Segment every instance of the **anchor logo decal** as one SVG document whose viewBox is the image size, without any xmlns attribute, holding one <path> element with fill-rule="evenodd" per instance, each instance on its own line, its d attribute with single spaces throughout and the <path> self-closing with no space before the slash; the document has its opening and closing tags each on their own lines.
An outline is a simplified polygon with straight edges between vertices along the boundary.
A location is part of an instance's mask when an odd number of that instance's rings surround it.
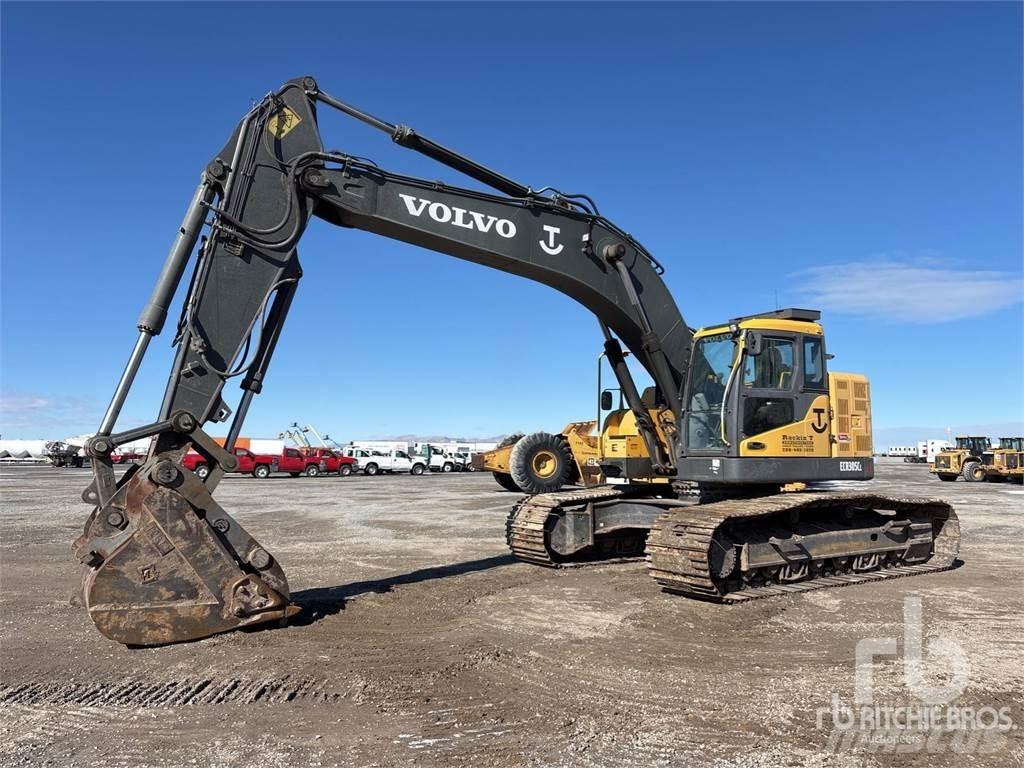
<svg viewBox="0 0 1024 768">
<path fill-rule="evenodd" d="M 549 255 L 555 256 L 562 252 L 564 248 L 564 244 L 555 244 L 555 236 L 560 233 L 560 228 L 544 224 L 543 228 L 548 237 L 547 242 L 540 240 L 539 244 L 544 251 Z"/>
<path fill-rule="evenodd" d="M 811 426 L 814 431 L 819 434 L 824 433 L 828 426 L 825 419 L 825 409 L 821 408 L 815 408 L 813 411 L 815 415 L 815 421 Z"/>
</svg>

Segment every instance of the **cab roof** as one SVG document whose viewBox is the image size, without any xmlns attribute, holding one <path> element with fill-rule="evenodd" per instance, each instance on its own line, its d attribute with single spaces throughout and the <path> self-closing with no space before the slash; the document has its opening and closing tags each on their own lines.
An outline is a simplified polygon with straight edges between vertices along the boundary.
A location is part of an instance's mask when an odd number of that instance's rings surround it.
<svg viewBox="0 0 1024 768">
<path fill-rule="evenodd" d="M 821 336 L 825 333 L 819 321 L 821 314 L 819 310 L 795 308 L 791 307 L 767 312 L 733 318 L 728 323 L 699 329 L 695 332 L 695 339 L 727 332 L 734 328 L 746 330 L 771 330 L 802 333 Z"/>
</svg>

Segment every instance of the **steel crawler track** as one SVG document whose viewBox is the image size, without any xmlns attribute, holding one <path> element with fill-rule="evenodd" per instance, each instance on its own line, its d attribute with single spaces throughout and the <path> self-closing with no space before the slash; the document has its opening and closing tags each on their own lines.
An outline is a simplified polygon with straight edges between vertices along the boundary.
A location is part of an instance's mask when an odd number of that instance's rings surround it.
<svg viewBox="0 0 1024 768">
<path fill-rule="evenodd" d="M 613 488 L 603 487 L 590 488 L 534 495 L 523 498 L 511 509 L 506 522 L 506 541 L 513 555 L 526 562 L 549 567 L 558 567 L 566 563 L 550 550 L 547 544 L 547 523 L 558 510 L 584 505 L 593 501 L 605 501 L 624 496 L 623 492 Z"/>
<path fill-rule="evenodd" d="M 889 497 L 855 493 L 796 493 L 749 499 L 728 501 L 688 508 L 671 509 L 659 518 L 649 534 L 647 548 L 650 574 L 666 591 L 694 598 L 727 603 L 735 603 L 829 587 L 838 587 L 947 570 L 953 567 L 959 548 L 959 526 L 957 517 L 948 503 L 933 499 Z M 881 508 L 930 517 L 935 531 L 932 556 L 926 562 L 902 565 L 861 572 L 838 572 L 786 583 L 772 583 L 735 590 L 714 575 L 709 564 L 711 538 L 724 526 L 738 520 L 747 522 L 774 517 L 793 511 L 831 509 L 837 512 L 853 507 Z"/>
<path fill-rule="evenodd" d="M 691 506 L 671 506 L 659 517 L 648 536 L 646 552 L 651 576 L 666 592 L 728 604 L 819 589 L 892 579 L 946 570 L 955 566 L 960 538 L 958 518 L 948 503 L 933 499 L 830 492 L 826 493 L 789 493 Z M 931 519 L 934 533 L 932 552 L 928 561 L 917 563 L 882 562 L 876 569 L 856 572 L 848 568 L 814 573 L 802 580 L 751 585 L 715 577 L 710 564 L 711 539 L 734 522 L 755 523 L 760 518 L 777 530 L 784 515 L 806 511 L 834 510 L 837 516 L 851 508 L 891 509 L 901 515 L 913 514 L 917 519 Z M 599 487 L 525 497 L 511 510 L 506 523 L 507 542 L 513 554 L 526 562 L 551 567 L 579 564 L 574 560 L 561 558 L 548 547 L 549 525 L 562 510 L 626 496 L 620 489 Z"/>
</svg>

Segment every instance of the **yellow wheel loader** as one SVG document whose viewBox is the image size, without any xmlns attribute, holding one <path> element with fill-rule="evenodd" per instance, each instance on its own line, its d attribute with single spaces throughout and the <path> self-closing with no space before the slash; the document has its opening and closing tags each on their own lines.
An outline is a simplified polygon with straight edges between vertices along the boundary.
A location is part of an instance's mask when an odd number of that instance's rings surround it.
<svg viewBox="0 0 1024 768">
<path fill-rule="evenodd" d="M 599 454 L 598 437 L 593 434 L 597 421 L 569 422 L 558 434 L 539 432 L 529 434 L 517 433 L 504 439 L 494 450 L 479 455 L 474 459 L 477 470 L 491 471 L 497 483 L 505 490 L 522 493 L 546 493 L 558 490 L 567 485 L 591 486 L 601 484 L 601 474 L 598 460 Z"/>
<path fill-rule="evenodd" d="M 999 442 L 999 447 L 982 453 L 982 462 L 983 470 L 988 480 L 1004 480 L 1019 483 L 1024 483 L 1024 437 L 1000 437 Z"/>
<path fill-rule="evenodd" d="M 959 476 L 969 482 L 983 482 L 986 478 L 983 456 L 992 447 L 989 437 L 973 436 L 957 436 L 955 447 L 945 449 L 938 454 L 930 470 L 940 480 L 946 482 L 954 482 Z"/>
</svg>

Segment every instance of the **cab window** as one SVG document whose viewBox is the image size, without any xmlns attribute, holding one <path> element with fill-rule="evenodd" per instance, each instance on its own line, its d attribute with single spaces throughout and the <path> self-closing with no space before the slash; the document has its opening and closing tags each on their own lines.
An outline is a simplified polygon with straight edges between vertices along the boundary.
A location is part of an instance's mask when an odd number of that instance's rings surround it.
<svg viewBox="0 0 1024 768">
<path fill-rule="evenodd" d="M 394 455 L 399 458 L 407 459 L 409 458 L 406 452 L 398 450 L 396 450 Z"/>
<path fill-rule="evenodd" d="M 765 337 L 762 341 L 761 354 L 754 356 L 747 356 L 744 368 L 744 387 L 758 389 L 791 390 L 793 382 L 794 362 L 794 342 L 790 339 Z"/>
<path fill-rule="evenodd" d="M 809 389 L 825 389 L 824 357 L 821 338 L 804 338 L 803 346 L 804 386 Z"/>
<path fill-rule="evenodd" d="M 742 431 L 745 436 L 754 436 L 790 424 L 794 422 L 794 405 L 792 397 L 747 397 L 743 399 L 742 424 Z"/>
</svg>

